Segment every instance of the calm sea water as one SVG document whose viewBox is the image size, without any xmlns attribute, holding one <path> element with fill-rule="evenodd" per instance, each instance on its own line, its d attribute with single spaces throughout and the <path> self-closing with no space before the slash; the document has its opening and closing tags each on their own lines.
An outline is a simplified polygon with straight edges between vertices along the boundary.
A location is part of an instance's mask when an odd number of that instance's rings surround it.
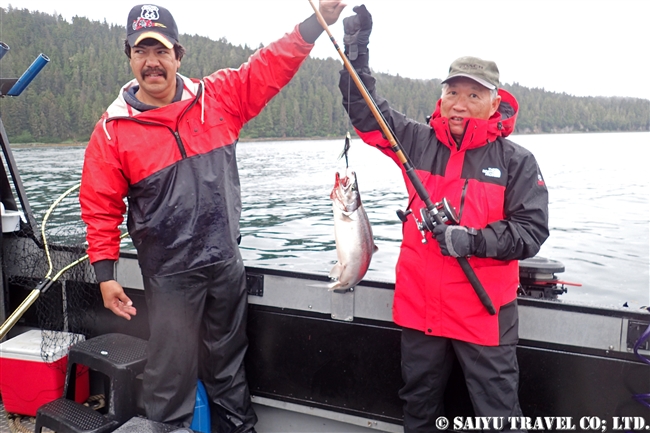
<svg viewBox="0 0 650 433">
<path fill-rule="evenodd" d="M 568 287 L 568 293 L 560 296 L 562 301 L 620 307 L 626 302 L 632 308 L 650 305 L 649 258 L 650 192 L 645 155 L 650 141 L 650 133 L 635 133 L 528 135 L 516 136 L 512 139 L 529 149 L 536 155 L 549 189 L 551 235 L 538 255 L 562 262 L 567 270 L 558 275 L 561 279 L 582 285 Z M 238 150 L 243 205 L 241 250 L 247 265 L 327 274 L 336 260 L 330 193 L 334 182 L 335 171 L 345 169 L 345 161 L 337 159 L 344 144 L 342 139 L 325 141 L 288 141 L 239 143 Z M 401 239 L 401 223 L 394 212 L 406 206 L 406 191 L 399 168 L 389 158 L 358 140 L 353 140 L 349 158 L 350 169 L 356 170 L 363 200 L 379 250 L 374 256 L 366 278 L 394 282 L 394 269 Z M 17 148 L 13 150 L 29 200 L 39 224 L 48 208 L 64 191 L 79 182 L 84 151 L 84 147 L 46 147 L 42 148 Z M 76 197 L 63 201 L 52 213 L 46 226 L 56 242 L 74 242 L 83 237 L 83 227 L 79 222 Z"/>
</svg>

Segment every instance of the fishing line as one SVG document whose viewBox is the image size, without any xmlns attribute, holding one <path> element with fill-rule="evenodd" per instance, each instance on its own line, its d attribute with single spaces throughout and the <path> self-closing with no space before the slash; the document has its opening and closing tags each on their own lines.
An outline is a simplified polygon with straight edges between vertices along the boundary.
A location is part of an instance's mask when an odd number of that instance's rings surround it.
<svg viewBox="0 0 650 433">
<path fill-rule="evenodd" d="M 350 137 L 350 132 L 348 131 L 345 138 L 344 148 L 340 155 L 339 155 L 338 159 L 345 157 L 346 177 L 347 175 L 347 171 L 349 167 L 348 160 L 348 152 L 351 146 L 350 145 L 351 135 Z"/>
<path fill-rule="evenodd" d="M 347 176 L 348 162 L 348 151 L 350 147 L 350 131 L 351 127 L 353 128 L 352 122 L 350 117 L 348 114 L 348 126 L 345 140 L 345 144 L 344 148 L 346 161 L 346 174 Z M 348 96 L 347 105 L 348 103 L 347 111 L 349 114 L 350 110 L 351 83 L 348 80 Z"/>
<path fill-rule="evenodd" d="M 339 160 L 345 156 L 345 166 L 346 170 L 344 175 L 347 176 L 347 172 L 349 167 L 348 152 L 350 148 L 350 143 L 351 137 L 350 130 L 353 126 L 351 120 L 349 116 L 347 116 L 348 120 L 348 125 L 345 138 L 344 147 L 343 151 L 341 153 L 338 158 Z M 348 108 L 347 112 L 349 113 L 350 108 L 350 104 L 351 86 L 350 82 L 348 80 Z"/>
</svg>

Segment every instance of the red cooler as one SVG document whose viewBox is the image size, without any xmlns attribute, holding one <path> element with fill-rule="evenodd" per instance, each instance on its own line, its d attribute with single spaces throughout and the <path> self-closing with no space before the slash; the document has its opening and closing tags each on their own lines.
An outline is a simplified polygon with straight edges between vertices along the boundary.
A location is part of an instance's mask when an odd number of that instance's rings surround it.
<svg viewBox="0 0 650 433">
<path fill-rule="evenodd" d="M 40 406 L 63 396 L 66 373 L 68 347 L 61 348 L 55 353 L 48 354 L 49 362 L 42 361 L 41 353 L 42 335 L 41 330 L 30 330 L 0 344 L 0 391 L 6 412 L 30 416 L 35 416 L 37 411 Z M 88 369 L 77 365 L 77 371 L 75 400 L 80 403 L 85 402 L 89 395 Z M 73 341 L 74 333 L 57 340 Z"/>
</svg>

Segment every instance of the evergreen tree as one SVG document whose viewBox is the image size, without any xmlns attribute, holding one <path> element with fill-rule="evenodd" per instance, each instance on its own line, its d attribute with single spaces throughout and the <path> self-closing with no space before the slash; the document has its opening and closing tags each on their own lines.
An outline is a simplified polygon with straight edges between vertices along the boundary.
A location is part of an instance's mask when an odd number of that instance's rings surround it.
<svg viewBox="0 0 650 433">
<path fill-rule="evenodd" d="M 104 111 L 116 97 L 121 86 L 133 78 L 124 49 L 125 27 L 75 16 L 70 23 L 61 17 L 12 7 L 0 8 L 0 39 L 12 48 L 0 62 L 0 78 L 18 78 L 40 53 L 45 53 L 51 61 L 19 97 L 0 97 L 0 114 L 11 142 L 85 142 Z M 342 67 L 341 60 L 308 58 L 294 78 L 266 108 L 242 130 L 241 139 L 303 138 L 308 137 L 341 137 L 351 128 L 338 87 L 339 72 Z M 531 89 L 512 83 L 503 87 L 514 94 L 520 105 L 515 133 L 589 132 L 594 131 L 650 131 L 650 100 L 635 98 L 576 97 L 563 93 L 559 94 L 535 88 Z M 215 40 L 195 35 L 180 36 L 187 51 L 179 72 L 190 77 L 204 77 L 221 68 L 238 68 L 256 50 L 247 46 L 234 46 L 224 39 Z M 423 122 L 434 110 L 441 91 L 440 79 L 419 80 L 376 73 L 378 94 L 390 102 L 393 107 L 411 118 Z"/>
</svg>

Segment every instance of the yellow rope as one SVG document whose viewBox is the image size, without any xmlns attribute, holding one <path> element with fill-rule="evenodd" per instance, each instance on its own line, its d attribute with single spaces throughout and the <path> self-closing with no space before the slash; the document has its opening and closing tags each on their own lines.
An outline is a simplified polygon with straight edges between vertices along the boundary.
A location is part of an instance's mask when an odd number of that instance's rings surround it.
<svg viewBox="0 0 650 433">
<path fill-rule="evenodd" d="M 17 414 L 7 413 L 7 417 L 10 430 L 13 433 L 33 433 L 35 425 L 35 417 L 28 417 Z M 27 422 L 23 425 L 23 420 Z"/>
<path fill-rule="evenodd" d="M 44 249 L 48 263 L 49 268 L 47 273 L 44 278 L 47 279 L 49 278 L 52 271 L 53 267 L 51 259 L 49 252 L 49 248 L 47 244 L 47 239 L 45 235 L 45 229 L 46 223 L 50 215 L 56 206 L 68 195 L 80 187 L 81 183 L 79 183 L 69 189 L 57 198 L 49 208 L 45 214 L 41 226 L 41 233 L 44 246 Z"/>
<path fill-rule="evenodd" d="M 48 263 L 49 269 L 44 279 L 49 279 L 53 269 L 53 267 L 45 233 L 45 227 L 48 219 L 52 212 L 61 201 L 70 194 L 80 187 L 81 183 L 78 183 L 63 193 L 54 201 L 45 214 L 41 226 L 41 233 L 43 241 L 44 249 Z M 64 267 L 53 277 L 50 279 L 54 282 L 65 272 L 75 266 L 83 262 L 89 258 L 87 254 Z M 128 236 L 129 236 L 128 231 L 120 235 L 120 240 Z"/>
<path fill-rule="evenodd" d="M 69 189 L 57 198 L 48 209 L 43 218 L 41 226 L 41 234 L 48 265 L 48 271 L 44 278 L 49 280 L 53 270 L 53 266 L 45 233 L 46 222 L 53 211 L 62 200 L 81 186 L 80 182 Z M 35 417 L 31 417 L 7 412 L 6 415 L 11 433 L 33 433 L 35 425 Z M 105 399 L 103 395 L 96 395 L 89 397 L 85 404 L 95 410 L 99 410 L 105 406 Z M 75 266 L 83 262 L 89 258 L 88 254 L 85 255 L 65 266 L 50 279 L 54 282 L 64 273 Z M 129 235 L 128 232 L 121 234 L 120 239 L 123 239 Z"/>
<path fill-rule="evenodd" d="M 49 270 L 37 288 L 33 289 L 31 293 L 27 296 L 19 306 L 0 326 L 0 339 L 4 338 L 6 335 L 18 321 L 26 311 L 38 298 L 43 290 L 46 290 L 53 283 L 64 273 L 71 268 L 79 264 L 88 259 L 87 254 L 64 267 L 54 277 L 50 277 L 53 269 L 52 261 L 50 255 L 45 232 L 46 222 L 54 208 L 68 195 L 80 187 L 80 183 L 71 188 L 60 196 L 50 207 L 44 217 L 41 226 L 41 233 L 43 240 L 44 249 L 48 263 Z M 121 235 L 119 239 L 123 239 L 129 235 L 127 231 Z"/>
</svg>

